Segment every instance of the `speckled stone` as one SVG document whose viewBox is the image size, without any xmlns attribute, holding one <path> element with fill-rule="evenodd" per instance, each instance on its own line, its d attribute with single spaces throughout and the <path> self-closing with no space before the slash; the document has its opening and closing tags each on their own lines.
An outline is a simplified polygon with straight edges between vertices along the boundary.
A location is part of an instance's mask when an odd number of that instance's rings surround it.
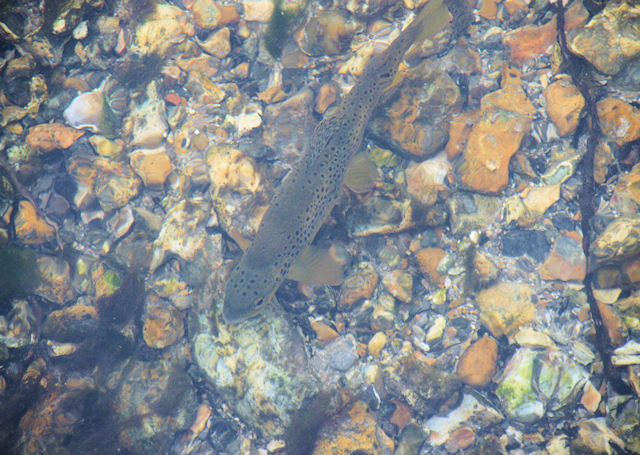
<svg viewBox="0 0 640 455">
<path fill-rule="evenodd" d="M 50 301 L 62 305 L 72 300 L 76 294 L 71 284 L 71 270 L 69 264 L 62 258 L 47 256 L 40 256 L 37 261 L 39 273 L 42 280 L 39 285 L 35 290 L 36 294 Z"/>
<path fill-rule="evenodd" d="M 619 73 L 626 63 L 640 53 L 640 31 L 637 27 L 637 23 L 640 16 L 640 7 L 629 2 L 615 2 L 606 4 L 603 10 L 591 18 L 587 25 L 569 34 L 567 43 L 571 51 L 586 58 L 591 63 L 601 72 L 611 75 Z"/>
<path fill-rule="evenodd" d="M 144 340 L 147 345 L 153 348 L 162 349 L 173 344 L 184 335 L 184 317 L 180 312 L 167 301 L 152 294 L 149 294 L 145 303 L 145 308 L 143 316 L 143 327 L 142 331 Z"/>
<path fill-rule="evenodd" d="M 535 307 L 532 300 L 534 296 L 533 290 L 527 284 L 513 283 L 506 282 L 497 284 L 489 288 L 481 290 L 476 297 L 476 301 L 480 314 L 480 318 L 485 326 L 489 329 L 493 336 L 498 337 L 505 334 L 509 335 L 515 333 L 517 328 L 530 322 L 533 318 L 535 314 Z"/>
<path fill-rule="evenodd" d="M 57 149 L 68 149 L 77 139 L 85 134 L 86 132 L 57 123 L 36 125 L 28 129 L 28 133 L 25 140 L 28 146 L 43 152 L 48 152 Z"/>
<path fill-rule="evenodd" d="M 411 274 L 402 270 L 395 269 L 391 272 L 384 275 L 382 282 L 383 286 L 396 298 L 406 303 L 411 302 L 412 298 L 413 278 Z"/>
<path fill-rule="evenodd" d="M 140 180 L 128 164 L 100 157 L 94 161 L 97 172 L 94 189 L 97 198 L 102 209 L 106 212 L 122 207 L 128 203 L 132 198 L 138 195 L 140 188 Z"/>
<path fill-rule="evenodd" d="M 509 178 L 509 163 L 511 158 L 517 151 L 523 138 L 529 129 L 530 120 L 520 115 L 504 111 L 496 113 L 486 113 L 475 123 L 470 134 L 464 153 L 464 162 L 460 169 L 462 183 L 472 189 L 483 193 L 494 194 L 499 192 L 507 186 Z"/>
<path fill-rule="evenodd" d="M 55 231 L 53 227 L 46 222 L 43 218 L 39 216 L 34 205 L 30 201 L 23 200 L 19 202 L 17 214 L 14 219 L 16 236 L 25 244 L 41 244 L 54 239 Z"/>
<path fill-rule="evenodd" d="M 321 431 L 312 454 L 317 455 L 348 455 L 360 451 L 372 455 L 381 455 L 393 452 L 394 446 L 393 440 L 388 437 L 378 425 L 375 416 L 362 401 L 358 401 L 349 409 L 335 420 L 325 425 Z"/>
<path fill-rule="evenodd" d="M 201 311 L 199 317 L 199 331 L 195 332 L 192 339 L 194 360 L 200 366 L 219 394 L 233 411 L 246 422 L 270 437 L 280 437 L 292 423 L 302 405 L 319 391 L 319 384 L 310 369 L 303 342 L 298 331 L 290 325 L 280 309 L 275 307 L 266 309 L 257 317 L 230 327 L 218 321 L 216 328 L 212 327 L 208 319 L 212 309 Z M 206 300 L 206 308 L 211 306 L 210 299 Z"/>
<path fill-rule="evenodd" d="M 355 273 L 347 277 L 342 285 L 340 298 L 338 305 L 341 310 L 349 310 L 354 304 L 360 300 L 370 298 L 378 284 L 379 280 L 379 276 L 371 263 L 364 263 L 360 265 Z"/>
<path fill-rule="evenodd" d="M 43 332 L 44 336 L 56 341 L 67 342 L 72 342 L 81 341 L 90 336 L 94 335 L 98 329 L 99 321 L 98 313 L 95 307 L 83 304 L 76 304 L 62 309 L 51 312 L 47 317 L 43 326 Z"/>
<path fill-rule="evenodd" d="M 126 448 L 134 453 L 165 453 L 174 439 L 173 435 L 177 432 L 185 432 L 194 420 L 198 408 L 195 393 L 184 360 L 185 353 L 176 351 L 169 353 L 170 360 L 161 360 L 141 361 L 132 359 L 117 382 L 117 389 L 108 390 L 114 394 L 114 410 L 117 414 L 118 421 L 125 422 L 135 420 L 137 425 L 118 425 L 118 441 Z"/>
<path fill-rule="evenodd" d="M 615 142 L 619 145 L 622 145 L 640 138 L 640 110 L 625 102 L 616 98 L 608 97 L 597 102 L 597 109 L 602 129 L 609 139 Z"/>
<path fill-rule="evenodd" d="M 598 264 L 625 260 L 637 255 L 640 251 L 640 216 L 636 215 L 634 216 L 621 217 L 612 221 L 598 237 L 594 241 L 592 245 L 591 252 L 594 261 Z"/>
</svg>

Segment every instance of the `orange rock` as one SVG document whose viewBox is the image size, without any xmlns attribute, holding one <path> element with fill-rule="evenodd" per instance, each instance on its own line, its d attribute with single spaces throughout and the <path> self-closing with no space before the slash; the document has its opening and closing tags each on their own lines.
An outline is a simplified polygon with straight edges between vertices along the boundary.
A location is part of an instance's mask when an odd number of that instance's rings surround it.
<svg viewBox="0 0 640 455">
<path fill-rule="evenodd" d="M 528 132 L 530 125 L 530 119 L 521 115 L 499 112 L 486 112 L 473 127 L 464 154 L 465 161 L 460 168 L 461 180 L 464 184 L 474 190 L 485 193 L 496 194 L 507 186 L 509 177 L 509 162 L 511 158 L 517 151 L 524 136 Z"/>
<path fill-rule="evenodd" d="M 390 422 L 396 425 L 401 429 L 405 427 L 411 421 L 412 413 L 411 408 L 407 405 L 395 399 L 392 400 L 396 408 L 391 417 Z"/>
<path fill-rule="evenodd" d="M 322 343 L 327 343 L 337 338 L 340 335 L 324 321 L 312 319 L 310 322 L 311 328 L 315 331 L 318 338 Z"/>
<path fill-rule="evenodd" d="M 80 137 L 86 132 L 57 123 L 50 124 L 41 124 L 30 128 L 26 138 L 26 142 L 30 147 L 47 152 L 56 149 L 67 149 Z"/>
<path fill-rule="evenodd" d="M 626 262 L 622 266 L 622 271 L 626 282 L 631 283 L 635 288 L 640 282 L 640 257 L 638 257 Z"/>
<path fill-rule="evenodd" d="M 477 387 L 484 387 L 490 382 L 496 370 L 497 358 L 497 344 L 495 340 L 487 336 L 478 340 L 468 347 L 461 357 L 457 367 L 457 376 L 465 383 Z"/>
<path fill-rule="evenodd" d="M 40 244 L 53 239 L 55 234 L 55 229 L 51 226 L 42 218 L 38 215 L 35 206 L 30 202 L 24 200 L 19 203 L 18 212 L 15 219 L 15 228 L 17 237 L 25 244 Z"/>
<path fill-rule="evenodd" d="M 342 286 L 342 291 L 338 305 L 341 310 L 349 310 L 353 304 L 362 299 L 367 299 L 371 297 L 379 281 L 379 276 L 371 264 L 367 264 L 355 274 L 346 278 Z"/>
<path fill-rule="evenodd" d="M 503 282 L 482 290 L 476 295 L 476 301 L 482 323 L 487 327 L 493 336 L 509 335 L 515 333 L 516 329 L 521 326 L 529 323 L 535 317 L 535 306 L 532 301 L 533 293 L 532 289 L 528 285 L 510 282 Z"/>
<path fill-rule="evenodd" d="M 321 431 L 317 442 L 313 451 L 313 455 L 348 455 L 360 451 L 373 455 L 378 455 L 382 454 L 381 448 L 389 444 L 388 437 L 378 430 L 375 415 L 371 413 L 363 402 L 358 401 L 344 414 L 338 417 L 336 421 L 327 423 Z"/>
<path fill-rule="evenodd" d="M 445 447 L 449 453 L 455 453 L 468 447 L 472 445 L 475 441 L 475 432 L 470 428 L 466 426 L 463 426 L 453 431 L 451 435 L 445 444 Z"/>
<path fill-rule="evenodd" d="M 565 79 L 560 79 L 549 85 L 544 91 L 544 95 L 546 102 L 546 109 L 549 117 L 558 130 L 560 136 L 565 136 L 574 132 L 578 124 L 579 120 L 580 114 L 585 104 L 585 100 L 575 85 Z"/>
<path fill-rule="evenodd" d="M 552 47 L 556 41 L 556 16 L 546 24 L 540 26 L 532 25 L 526 25 L 510 32 L 505 36 L 504 41 L 511 49 L 511 58 L 514 63 L 520 66 L 526 62 L 538 56 L 545 54 L 549 54 Z"/>
<path fill-rule="evenodd" d="M 496 108 L 530 117 L 536 113 L 536 109 L 528 99 L 522 87 L 521 74 L 520 70 L 510 65 L 504 64 L 502 71 L 502 79 L 501 88 L 484 96 L 481 101 L 481 106 L 483 112 Z"/>
<path fill-rule="evenodd" d="M 131 154 L 130 161 L 131 166 L 134 170 L 142 179 L 146 186 L 158 186 L 163 185 L 167 177 L 172 172 L 172 166 L 171 161 L 164 147 L 154 149 L 140 149 L 136 150 Z"/>
<path fill-rule="evenodd" d="M 184 335 L 184 322 L 182 314 L 174 307 L 169 303 L 161 300 L 157 297 L 153 296 L 147 299 L 147 306 L 144 317 L 143 332 L 143 337 L 146 344 L 153 348 L 162 349 L 173 344 Z"/>
<path fill-rule="evenodd" d="M 442 249 L 438 248 L 426 248 L 419 250 L 416 254 L 416 259 L 423 274 L 428 277 L 431 283 L 438 286 L 443 286 L 446 275 L 437 271 L 437 267 L 441 260 L 446 256 L 446 252 Z"/>
<path fill-rule="evenodd" d="M 382 283 L 386 290 L 397 299 L 407 303 L 411 302 L 412 296 L 413 278 L 411 274 L 402 270 L 395 269 L 391 272 L 386 274 L 383 279 Z"/>
<path fill-rule="evenodd" d="M 627 340 L 627 331 L 625 326 L 619 316 L 616 315 L 611 309 L 609 305 L 596 301 L 601 315 L 603 323 L 607 331 L 609 339 L 613 348 L 620 346 Z"/>
<path fill-rule="evenodd" d="M 596 412 L 599 406 L 601 399 L 601 395 L 597 389 L 593 385 L 589 380 L 585 385 L 583 389 L 583 394 L 581 398 L 581 403 L 589 412 L 594 413 Z"/>
<path fill-rule="evenodd" d="M 612 97 L 608 97 L 598 102 L 597 107 L 598 114 L 603 132 L 611 140 L 615 141 L 618 145 L 622 145 L 640 138 L 640 110 L 621 100 Z"/>
<path fill-rule="evenodd" d="M 280 86 L 272 86 L 261 92 L 257 94 L 258 99 L 268 104 L 276 103 L 286 98 L 286 94 Z"/>
<path fill-rule="evenodd" d="M 174 93 L 169 93 L 165 95 L 164 99 L 169 103 L 175 105 L 184 105 L 186 104 L 186 100 L 182 97 Z"/>
<path fill-rule="evenodd" d="M 498 7 L 497 6 L 499 0 L 482 0 L 482 5 L 478 11 L 478 15 L 486 19 L 491 20 L 496 19 Z"/>
<path fill-rule="evenodd" d="M 540 277 L 544 280 L 578 281 L 580 282 L 584 280 L 586 272 L 586 261 L 581 243 L 570 236 L 564 235 L 560 235 L 556 240 L 551 251 L 545 261 L 540 271 Z"/>
<path fill-rule="evenodd" d="M 504 5 L 509 15 L 512 16 L 516 13 L 528 7 L 529 3 L 529 0 L 505 0 Z"/>
<path fill-rule="evenodd" d="M 446 149 L 447 156 L 451 161 L 462 152 L 466 146 L 468 138 L 471 132 L 474 123 L 480 114 L 480 110 L 473 110 L 469 111 L 466 111 L 458 115 L 450 122 L 449 129 L 449 137 Z"/>
<path fill-rule="evenodd" d="M 220 13 L 219 23 L 217 24 L 223 26 L 238 22 L 240 18 L 235 5 L 233 4 L 225 4 L 217 3 L 216 5 Z"/>
</svg>

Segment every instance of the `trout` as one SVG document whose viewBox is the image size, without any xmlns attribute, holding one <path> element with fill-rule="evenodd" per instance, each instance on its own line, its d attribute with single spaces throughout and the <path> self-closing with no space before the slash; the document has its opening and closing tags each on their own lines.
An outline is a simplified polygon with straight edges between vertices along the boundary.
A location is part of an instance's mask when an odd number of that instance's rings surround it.
<svg viewBox="0 0 640 455">
<path fill-rule="evenodd" d="M 442 0 L 431 0 L 415 18 L 385 50 L 372 56 L 366 65 L 360 79 L 344 97 L 336 109 L 324 117 L 314 130 L 310 145 L 283 180 L 264 216 L 254 239 L 230 274 L 225 286 L 223 317 L 227 323 L 236 323 L 253 316 L 272 298 L 296 261 L 311 244 L 325 219 L 339 199 L 345 174 L 352 159 L 361 146 L 366 126 L 384 91 L 392 82 L 405 53 L 415 41 L 432 36 L 446 26 L 452 17 Z"/>
</svg>

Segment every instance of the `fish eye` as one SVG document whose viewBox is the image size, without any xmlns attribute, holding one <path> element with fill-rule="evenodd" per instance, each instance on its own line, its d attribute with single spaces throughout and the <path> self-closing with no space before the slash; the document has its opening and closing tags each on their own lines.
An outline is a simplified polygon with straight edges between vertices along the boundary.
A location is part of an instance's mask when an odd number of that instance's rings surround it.
<svg viewBox="0 0 640 455">
<path fill-rule="evenodd" d="M 255 306 L 259 307 L 260 305 L 261 307 L 264 302 L 264 299 L 262 298 L 260 298 L 256 300 L 254 304 L 255 304 Z"/>
</svg>

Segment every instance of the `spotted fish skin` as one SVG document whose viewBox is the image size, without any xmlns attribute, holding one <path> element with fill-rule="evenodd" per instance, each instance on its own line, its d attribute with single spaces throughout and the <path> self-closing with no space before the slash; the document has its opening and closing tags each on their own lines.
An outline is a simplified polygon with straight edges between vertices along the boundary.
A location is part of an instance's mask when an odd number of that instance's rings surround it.
<svg viewBox="0 0 640 455">
<path fill-rule="evenodd" d="M 227 323 L 235 323 L 255 315 L 264 303 L 272 297 L 301 253 L 309 246 L 331 210 L 338 201 L 345 173 L 353 156 L 360 148 L 366 126 L 386 87 L 390 84 L 406 51 L 417 39 L 434 10 L 441 14 L 443 9 L 448 13 L 441 0 L 431 0 L 405 30 L 382 52 L 373 56 L 366 65 L 362 76 L 333 112 L 325 117 L 314 130 L 310 146 L 283 180 L 263 218 L 255 238 L 231 273 L 226 284 L 222 315 Z"/>
</svg>

